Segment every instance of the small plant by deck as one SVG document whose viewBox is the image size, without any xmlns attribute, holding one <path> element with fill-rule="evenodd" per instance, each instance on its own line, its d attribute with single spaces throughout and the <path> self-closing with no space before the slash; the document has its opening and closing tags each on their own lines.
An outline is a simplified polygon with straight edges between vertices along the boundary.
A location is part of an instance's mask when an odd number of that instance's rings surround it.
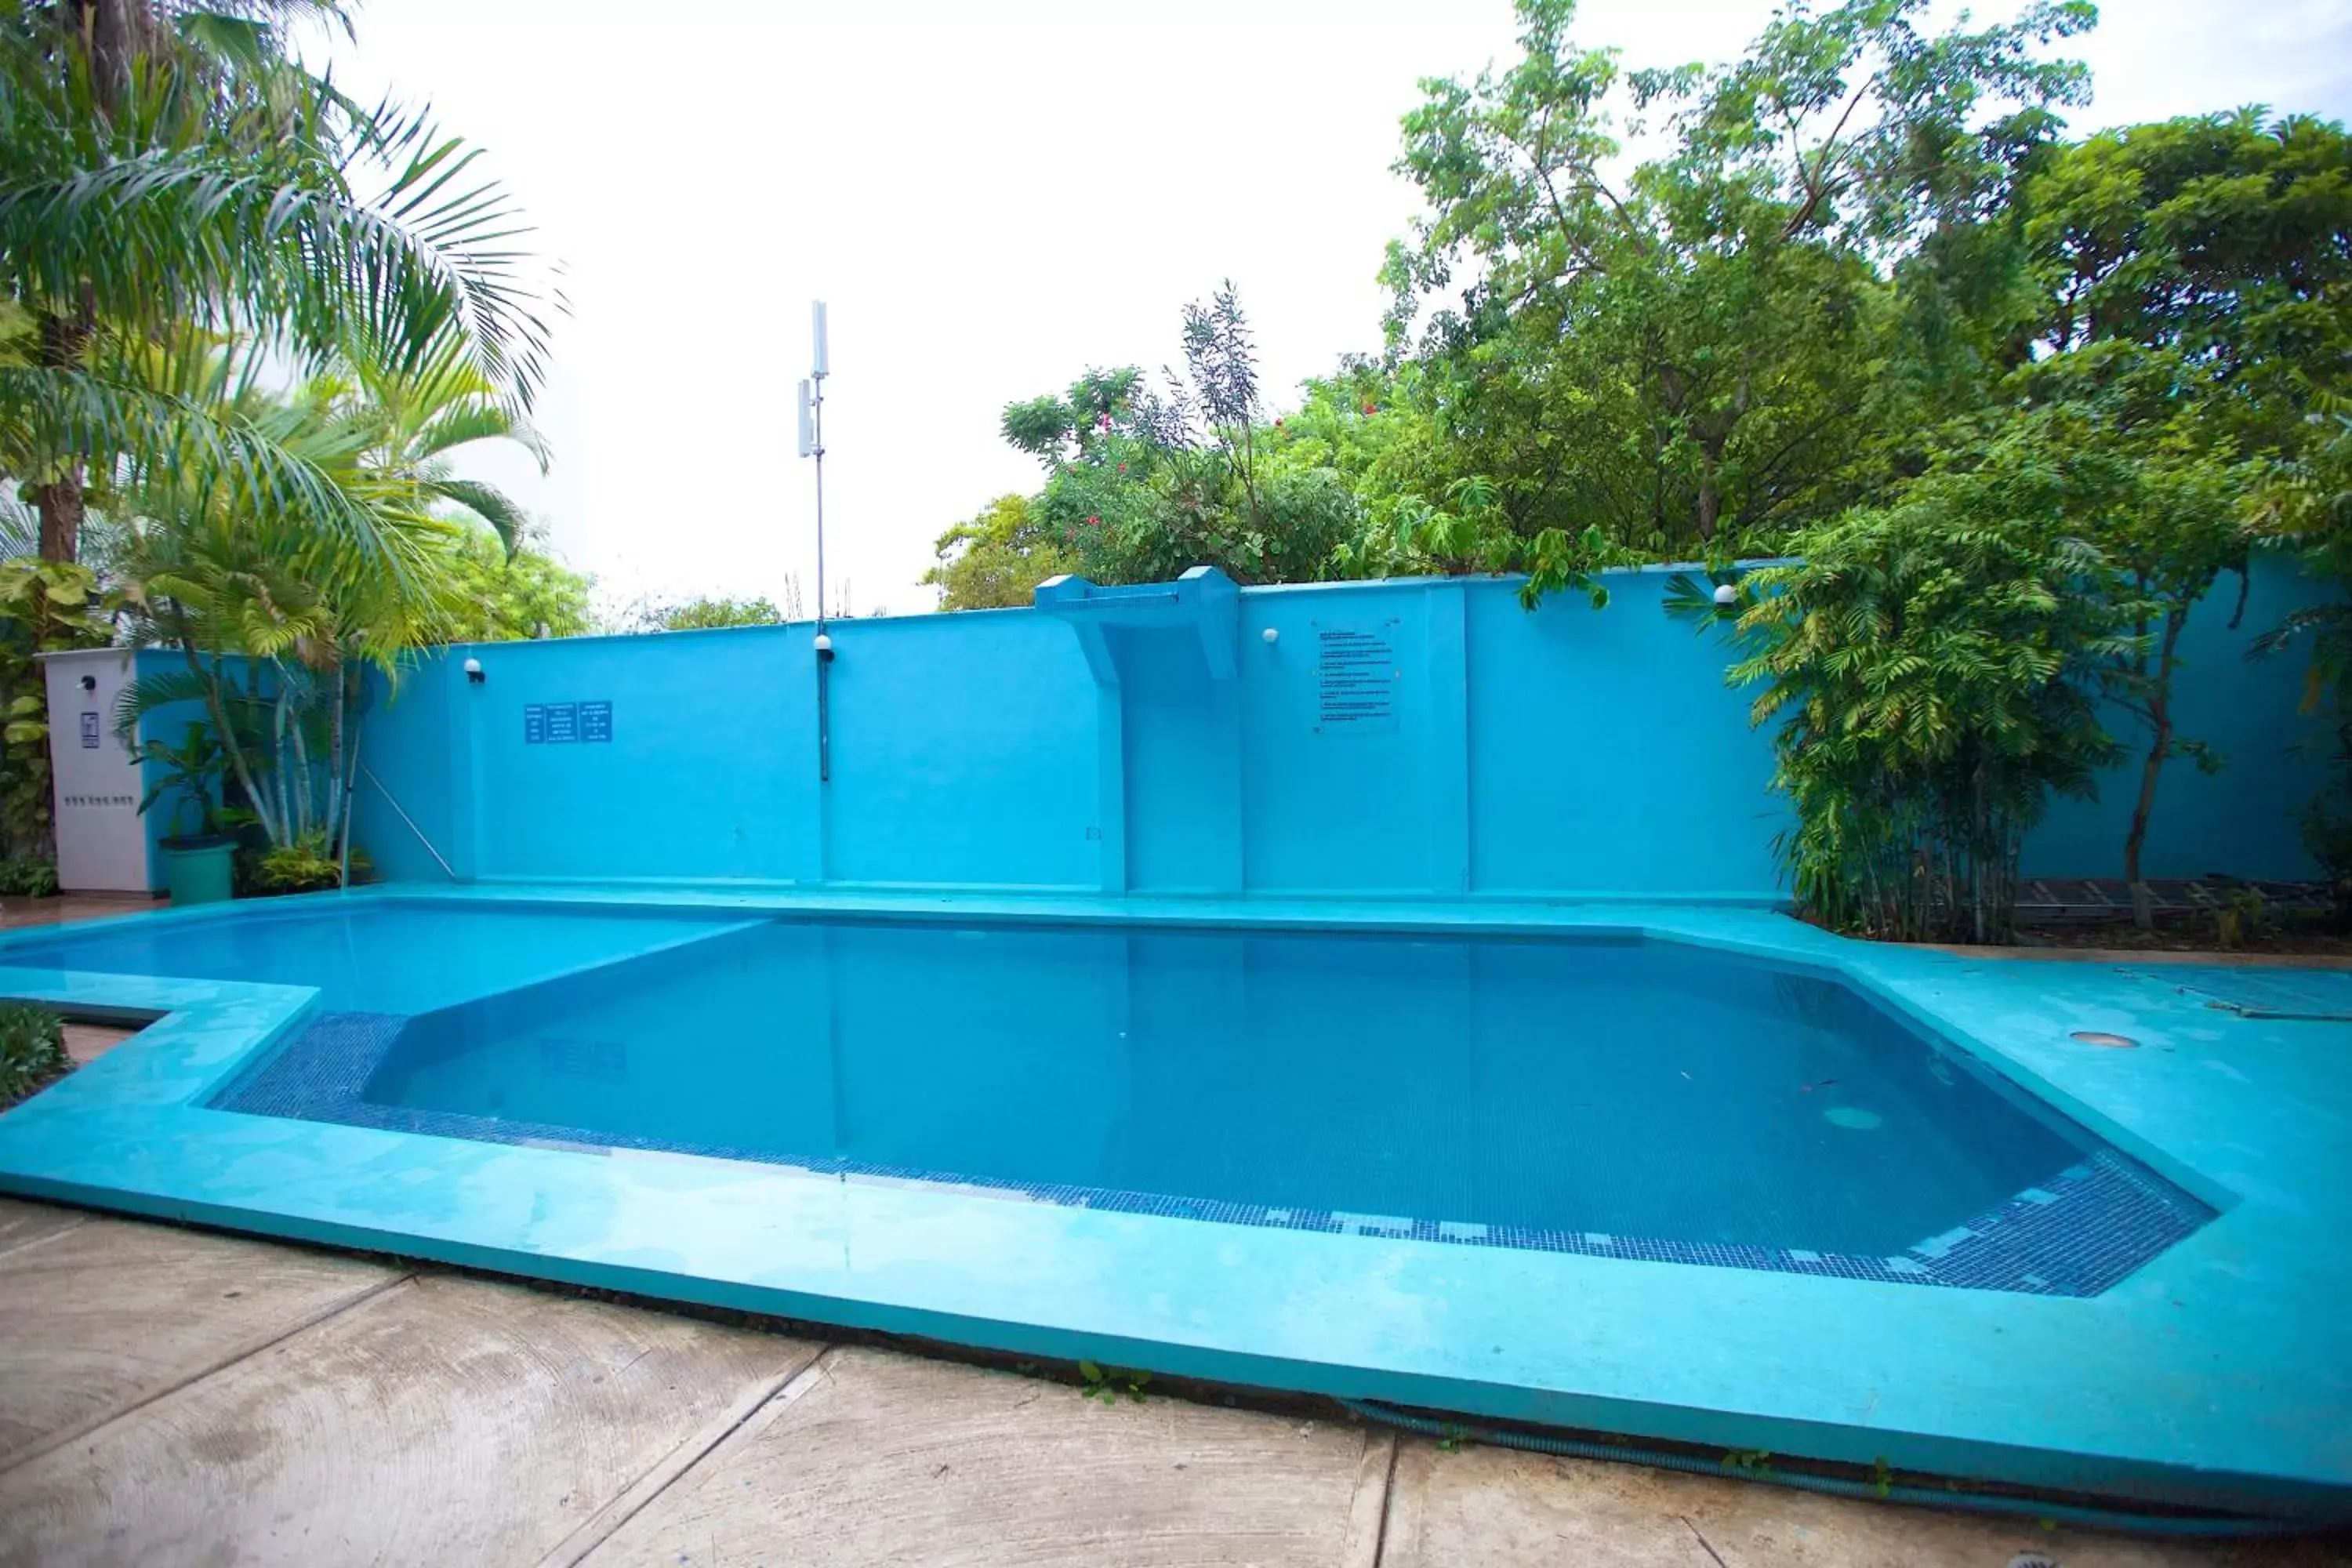
<svg viewBox="0 0 2352 1568">
<path fill-rule="evenodd" d="M 30 1002 L 0 1002 L 0 1110 L 16 1104 L 70 1070 L 73 1064 L 65 1047 L 62 1019 L 47 1008 Z"/>
<path fill-rule="evenodd" d="M 1150 1382 L 1151 1373 L 1144 1371 L 1101 1366 L 1090 1361 L 1081 1360 L 1076 1364 L 1080 1375 L 1082 1397 L 1099 1400 L 1108 1405 L 1116 1405 L 1122 1392 L 1135 1403 L 1140 1404 L 1146 1401 L 1145 1389 Z"/>
</svg>

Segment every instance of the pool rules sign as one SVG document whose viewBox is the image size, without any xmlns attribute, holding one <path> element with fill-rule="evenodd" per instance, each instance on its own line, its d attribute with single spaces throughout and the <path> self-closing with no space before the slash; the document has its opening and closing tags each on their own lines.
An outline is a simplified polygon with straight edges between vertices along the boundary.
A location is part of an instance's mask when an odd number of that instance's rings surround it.
<svg viewBox="0 0 2352 1568">
<path fill-rule="evenodd" d="M 613 738 L 613 704 L 608 700 L 529 704 L 523 710 L 525 744 L 609 742 Z"/>
</svg>

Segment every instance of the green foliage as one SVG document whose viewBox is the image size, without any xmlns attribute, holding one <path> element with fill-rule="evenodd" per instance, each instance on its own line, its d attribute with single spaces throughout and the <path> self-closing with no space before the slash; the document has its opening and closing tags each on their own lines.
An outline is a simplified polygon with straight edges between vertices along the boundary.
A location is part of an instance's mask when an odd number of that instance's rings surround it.
<svg viewBox="0 0 2352 1568">
<path fill-rule="evenodd" d="M 764 596 L 740 599 L 725 596 L 703 596 L 677 602 L 641 600 L 624 614 L 622 630 L 639 632 L 682 631 L 783 624 L 793 617 L 789 608 L 781 608 Z"/>
<path fill-rule="evenodd" d="M 1167 580 L 1195 565 L 1214 565 L 1243 583 L 1316 580 L 1328 574 L 1334 551 L 1359 531 L 1361 514 L 1352 489 L 1333 469 L 1281 462 L 1265 425 L 1249 325 L 1229 282 L 1207 300 L 1184 307 L 1181 339 L 1185 372 L 1165 371 L 1161 388 L 1152 390 L 1135 368 L 1087 372 L 1064 398 L 1045 397 L 1007 406 L 1003 426 L 1009 442 L 1050 464 L 1045 488 L 1026 509 L 1023 548 L 1055 548 L 1073 572 L 1102 584 Z M 951 531 L 940 546 L 961 542 Z"/>
<path fill-rule="evenodd" d="M 1145 1389 L 1151 1380 L 1151 1374 L 1145 1371 L 1102 1366 L 1090 1361 L 1082 1360 L 1076 1364 L 1080 1374 L 1082 1397 L 1100 1400 L 1107 1405 L 1115 1405 L 1122 1393 L 1138 1405 L 1146 1402 Z"/>
<path fill-rule="evenodd" d="M 1860 510 L 1797 537 L 1801 563 L 1764 568 L 1746 580 L 1751 601 L 1738 625 L 1744 653 L 1731 679 L 1764 687 L 1752 710 L 1757 723 L 1777 721 L 1775 785 L 1789 796 L 1796 819 L 1777 842 L 1795 895 L 1809 914 L 1839 931 L 1897 940 L 2003 941 L 2010 931 L 2019 845 L 2055 795 L 2084 795 L 2118 748 L 2099 720 L 2099 695 L 2108 662 L 2131 654 L 2137 604 L 2119 595 L 2110 565 L 2065 527 L 2074 478 L 2035 442 L 2008 440 L 1929 475 L 1890 508 Z"/>
<path fill-rule="evenodd" d="M 1027 498 L 1013 493 L 996 499 L 974 518 L 942 533 L 935 543 L 937 561 L 921 581 L 940 591 L 940 609 L 950 611 L 1027 605 L 1039 582 L 1075 570 L 1076 557 L 1043 523 Z"/>
<path fill-rule="evenodd" d="M 1721 67 L 1624 72 L 1614 53 L 1577 44 L 1570 0 L 1521 0 L 1521 57 L 1507 69 L 1425 83 L 1396 168 L 1421 189 L 1429 210 L 1388 258 L 1392 352 L 1418 336 L 1424 370 L 1444 384 L 1433 405 L 1445 435 L 1505 492 L 1517 531 L 1576 540 L 1596 527 L 1610 544 L 1653 556 L 1746 551 L 1869 495 L 1884 479 L 1937 391 L 1902 371 L 1904 316 L 1888 276 L 1939 223 L 1975 210 L 2055 126 L 2043 106 L 2082 96 L 2080 68 L 2039 58 L 2039 45 L 2089 25 L 2087 5 L 2032 5 L 2012 26 L 1923 33 L 1921 0 L 1858 0 L 1823 9 L 1787 6 L 1740 59 Z M 1620 177 L 1621 131 L 1663 132 L 1666 149 Z"/>
<path fill-rule="evenodd" d="M 594 630 L 589 580 L 542 551 L 527 534 L 511 554 L 487 531 L 468 528 L 454 541 L 444 563 L 450 581 L 449 606 L 441 630 L 451 642 L 488 642 L 582 636 Z"/>
<path fill-rule="evenodd" d="M 174 796 L 173 833 L 192 837 L 215 837 L 223 831 L 218 797 L 226 752 L 205 722 L 190 721 L 184 726 L 183 739 L 175 745 L 152 735 L 140 742 L 134 759 L 161 773 L 143 794 L 137 809 L 142 816 L 167 795 Z M 184 826 L 190 807 L 196 820 L 191 835 Z"/>
<path fill-rule="evenodd" d="M 2258 888 L 2245 887 L 2232 889 L 2215 912 L 2216 943 L 2226 951 L 2242 948 L 2251 940 L 2267 932 L 2274 923 L 2269 905 Z"/>
<path fill-rule="evenodd" d="M 323 831 L 311 833 L 295 844 L 270 847 L 253 858 L 242 879 L 250 895 L 268 897 L 328 890 L 343 885 L 342 869 L 337 859 L 334 846 Z M 363 879 L 373 864 L 364 851 L 355 847 L 351 851 L 351 871 L 353 881 Z"/>
<path fill-rule="evenodd" d="M 0 298 L 29 330 L 0 339 L 0 469 L 32 485 L 47 558 L 73 557 L 89 486 L 167 478 L 208 503 L 233 496 L 253 509 L 302 515 L 315 531 L 367 552 L 379 547 L 375 513 L 238 399 L 199 386 L 230 339 L 307 371 L 355 348 L 403 376 L 451 365 L 518 405 L 527 404 L 542 376 L 548 327 L 511 203 L 474 168 L 478 152 L 396 104 L 365 108 L 292 60 L 286 29 L 312 6 L 261 5 L 190 27 L 162 26 L 147 5 L 113 8 L 118 25 L 83 29 L 83 6 L 20 7 L 0 28 Z"/>
<path fill-rule="evenodd" d="M 54 896 L 59 891 L 55 861 L 50 858 L 11 858 L 0 860 L 0 895 L 37 899 Z"/>
<path fill-rule="evenodd" d="M 2309 649 L 2303 707 L 2312 711 L 2352 684 L 2352 413 L 2342 399 L 2331 399 L 2329 407 L 2313 416 L 2314 435 L 2298 456 L 2274 461 L 2251 496 L 2252 525 L 2258 538 L 2297 553 L 2310 574 L 2338 590 L 2332 599 L 2297 610 L 2256 637 L 2250 654 L 2263 658 L 2302 641 Z"/>
<path fill-rule="evenodd" d="M 113 638 L 112 595 L 101 591 L 94 574 L 84 566 L 19 557 L 0 563 L 0 716 L 5 716 L 5 733 L 0 735 L 0 853 L 27 865 L 45 863 L 52 854 L 53 796 L 46 681 L 37 653 L 103 646 Z"/>
<path fill-rule="evenodd" d="M 14 1105 L 72 1069 L 73 1064 L 65 1046 L 62 1021 L 56 1013 L 37 1004 L 19 1001 L 0 1001 L 0 1110 Z"/>
</svg>

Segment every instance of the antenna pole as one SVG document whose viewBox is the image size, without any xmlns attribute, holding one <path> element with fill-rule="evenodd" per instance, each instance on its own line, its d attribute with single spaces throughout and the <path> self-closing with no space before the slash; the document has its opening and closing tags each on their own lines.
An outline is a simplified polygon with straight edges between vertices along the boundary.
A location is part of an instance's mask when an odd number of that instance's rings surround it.
<svg viewBox="0 0 2352 1568">
<path fill-rule="evenodd" d="M 803 455 L 814 458 L 815 468 L 816 586 L 816 634 L 814 639 L 820 784 L 830 782 L 829 721 L 829 671 L 835 654 L 827 629 L 823 473 L 824 444 L 821 427 L 824 382 L 830 371 L 824 302 L 816 301 L 812 306 L 813 364 L 811 379 L 801 385 L 802 423 L 801 442 Z"/>
<path fill-rule="evenodd" d="M 824 448 L 822 431 L 823 385 L 826 373 L 819 371 L 814 374 L 811 408 L 814 442 L 812 451 L 815 470 L 815 512 L 817 590 L 816 624 L 820 634 L 824 633 L 827 618 L 825 593 L 824 521 L 823 475 Z"/>
</svg>

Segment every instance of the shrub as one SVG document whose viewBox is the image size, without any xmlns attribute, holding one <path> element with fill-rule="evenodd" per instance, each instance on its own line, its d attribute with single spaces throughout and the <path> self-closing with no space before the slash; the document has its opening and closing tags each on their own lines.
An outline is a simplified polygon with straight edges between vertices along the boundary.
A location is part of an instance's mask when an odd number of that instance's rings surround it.
<svg viewBox="0 0 2352 1568">
<path fill-rule="evenodd" d="M 2098 719 L 2103 666 L 2130 647 L 2130 605 L 2117 601 L 2102 558 L 2063 531 L 2060 500 L 2030 475 L 1977 473 L 1930 478 L 1894 508 L 1861 510 L 1801 534 L 1794 546 L 1806 559 L 1750 575 L 1750 605 L 1738 625 L 1746 655 L 1731 679 L 1766 687 L 1751 710 L 1758 724 L 1778 717 L 1776 780 L 1796 817 L 1777 843 L 1800 905 L 1832 930 L 1895 940 L 2006 941 L 2011 930 L 2018 848 L 2055 795 L 2086 795 L 2118 747 Z"/>
<path fill-rule="evenodd" d="M 0 859 L 0 896 L 43 898 L 54 896 L 58 890 L 55 861 L 47 858 L 23 858 Z"/>
<path fill-rule="evenodd" d="M 73 1065 L 65 1047 L 62 1019 L 51 1010 L 37 1004 L 19 1001 L 0 1002 L 0 1110 L 15 1104 L 70 1070 Z"/>
<path fill-rule="evenodd" d="M 342 884 L 338 860 L 322 836 L 313 834 L 291 845 L 267 849 L 252 859 L 247 879 L 252 896 L 287 895 L 331 889 Z M 364 851 L 354 847 L 350 857 L 352 880 L 361 881 L 372 868 L 372 862 Z"/>
</svg>

